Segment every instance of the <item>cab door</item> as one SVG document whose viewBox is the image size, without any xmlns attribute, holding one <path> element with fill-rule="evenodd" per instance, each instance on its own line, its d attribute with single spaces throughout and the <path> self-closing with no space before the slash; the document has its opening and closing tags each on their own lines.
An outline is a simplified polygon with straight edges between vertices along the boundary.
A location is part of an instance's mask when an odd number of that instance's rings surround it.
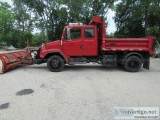
<svg viewBox="0 0 160 120">
<path fill-rule="evenodd" d="M 83 49 L 82 45 L 83 41 L 82 40 L 82 28 L 78 27 L 77 28 L 73 27 L 75 28 L 66 28 L 63 42 L 62 47 L 64 53 L 68 56 L 83 56 L 82 47 Z"/>
<path fill-rule="evenodd" d="M 84 28 L 83 31 L 84 35 L 83 40 L 83 55 L 86 56 L 97 56 L 98 54 L 98 42 L 97 38 L 98 40 L 97 35 L 97 31 L 95 27 L 90 27 L 88 28 Z"/>
</svg>

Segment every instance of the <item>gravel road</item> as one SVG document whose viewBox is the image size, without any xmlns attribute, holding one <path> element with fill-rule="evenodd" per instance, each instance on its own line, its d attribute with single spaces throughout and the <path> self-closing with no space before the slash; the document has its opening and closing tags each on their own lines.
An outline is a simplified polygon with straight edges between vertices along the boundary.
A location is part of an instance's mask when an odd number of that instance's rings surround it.
<svg viewBox="0 0 160 120">
<path fill-rule="evenodd" d="M 106 68 L 99 65 L 92 65 L 90 64 L 86 65 L 66 66 L 64 71 L 59 73 L 53 73 L 48 71 L 46 64 L 29 66 L 15 69 L 4 74 L 0 76 L 0 120 L 110 120 L 114 119 L 114 107 L 160 107 L 160 59 L 151 59 L 151 68 L 149 71 L 144 69 L 137 73 L 130 73 L 118 68 Z"/>
</svg>

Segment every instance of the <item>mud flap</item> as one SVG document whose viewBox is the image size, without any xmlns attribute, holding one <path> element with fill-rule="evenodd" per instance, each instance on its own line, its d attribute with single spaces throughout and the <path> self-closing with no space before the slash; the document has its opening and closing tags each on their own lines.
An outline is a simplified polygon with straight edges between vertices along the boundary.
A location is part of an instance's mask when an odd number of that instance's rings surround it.
<svg viewBox="0 0 160 120">
<path fill-rule="evenodd" d="M 148 58 L 144 60 L 143 67 L 144 68 L 148 70 L 149 70 L 150 66 L 150 58 Z"/>
</svg>

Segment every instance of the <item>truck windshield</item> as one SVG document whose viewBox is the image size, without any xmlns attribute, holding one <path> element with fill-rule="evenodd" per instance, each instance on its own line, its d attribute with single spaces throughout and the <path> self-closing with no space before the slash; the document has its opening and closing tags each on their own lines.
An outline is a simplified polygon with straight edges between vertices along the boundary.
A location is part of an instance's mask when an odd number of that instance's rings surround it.
<svg viewBox="0 0 160 120">
<path fill-rule="evenodd" d="M 65 37 L 67 41 L 68 40 L 77 39 L 81 38 L 81 29 L 79 28 L 67 28 Z"/>
</svg>

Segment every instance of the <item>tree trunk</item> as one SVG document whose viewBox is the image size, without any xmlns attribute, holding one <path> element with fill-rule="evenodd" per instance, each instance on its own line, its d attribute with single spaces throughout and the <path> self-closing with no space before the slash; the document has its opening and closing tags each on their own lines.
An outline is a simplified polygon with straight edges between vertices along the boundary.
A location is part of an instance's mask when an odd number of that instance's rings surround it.
<svg viewBox="0 0 160 120">
<path fill-rule="evenodd" d="M 145 36 L 149 35 L 148 34 L 148 0 L 146 0 L 145 5 L 145 16 L 144 21 L 145 19 Z"/>
</svg>

